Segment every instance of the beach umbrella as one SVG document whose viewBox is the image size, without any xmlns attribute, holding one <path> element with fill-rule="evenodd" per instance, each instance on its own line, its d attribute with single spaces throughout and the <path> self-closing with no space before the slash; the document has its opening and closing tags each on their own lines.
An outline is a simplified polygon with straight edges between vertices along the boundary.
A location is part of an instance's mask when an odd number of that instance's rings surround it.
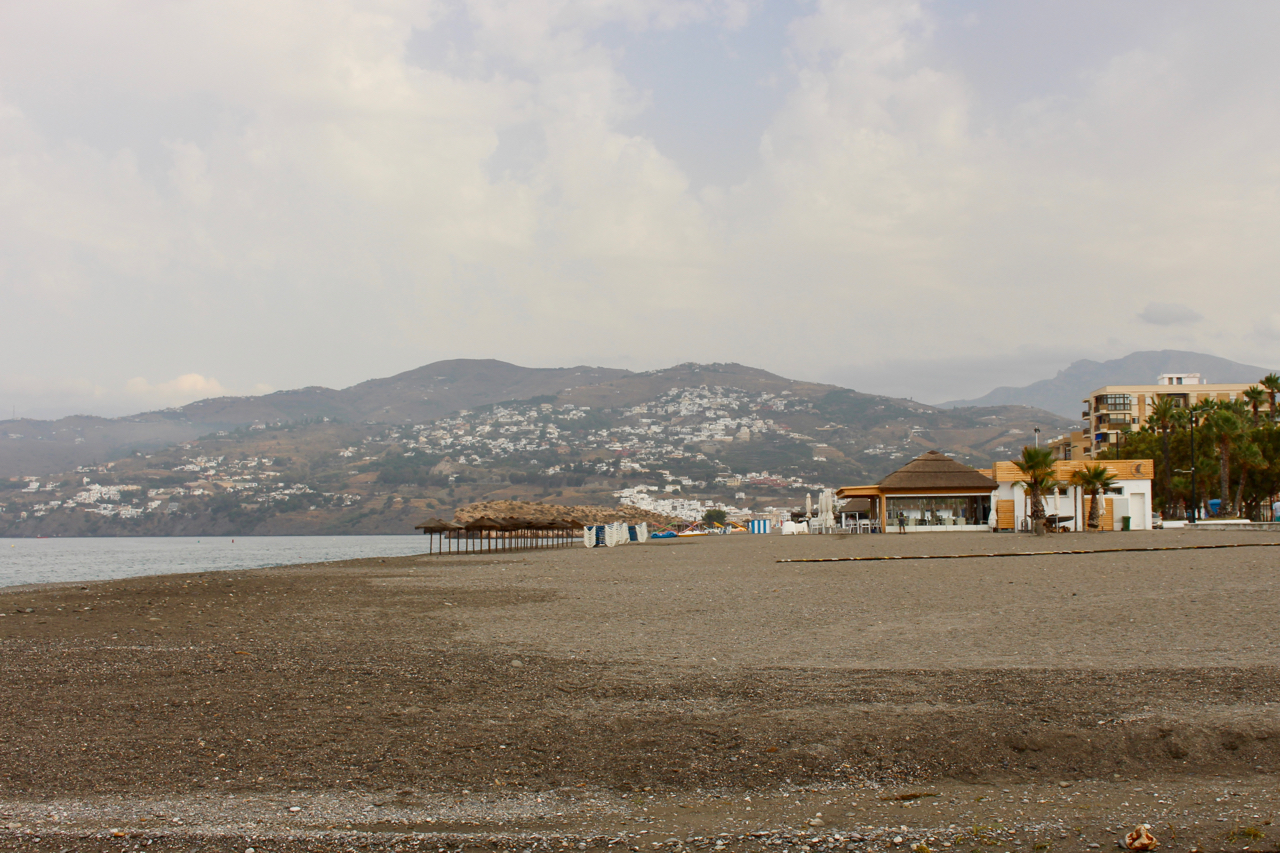
<svg viewBox="0 0 1280 853">
<path fill-rule="evenodd" d="M 833 513 L 834 505 L 833 491 L 829 489 L 823 489 L 819 496 L 819 503 L 818 524 L 819 528 L 825 530 L 834 527 L 834 517 Z"/>
<path fill-rule="evenodd" d="M 813 507 L 811 495 L 808 493 L 806 493 L 805 506 L 805 513 L 806 517 L 811 517 L 813 512 Z"/>
<path fill-rule="evenodd" d="M 428 519 L 421 524 L 415 526 L 415 529 L 422 530 L 425 535 L 437 534 L 440 538 L 441 550 L 443 550 L 443 546 L 449 533 L 461 529 L 460 525 L 458 525 L 452 522 L 433 517 Z M 429 554 L 431 547 L 429 539 Z"/>
<path fill-rule="evenodd" d="M 486 530 L 491 534 L 494 531 L 503 529 L 503 525 L 492 518 L 482 516 L 463 525 L 464 529 L 469 533 L 475 532 L 479 534 L 480 544 L 482 551 L 486 538 Z"/>
</svg>

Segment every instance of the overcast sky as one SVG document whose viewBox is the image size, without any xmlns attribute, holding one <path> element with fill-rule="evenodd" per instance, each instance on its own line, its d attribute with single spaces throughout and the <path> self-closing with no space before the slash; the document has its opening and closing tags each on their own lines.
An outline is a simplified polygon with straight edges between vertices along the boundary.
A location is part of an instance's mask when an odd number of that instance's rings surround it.
<svg viewBox="0 0 1280 853">
<path fill-rule="evenodd" d="M 91 3 L 0 2 L 0 402 L 4 415 L 121 414 L 216 395 L 319 385 L 339 387 L 451 357 L 498 358 L 529 366 L 603 365 L 645 370 L 687 361 L 739 361 L 791 376 L 936 402 L 1046 377 L 1078 357 L 1111 358 L 1139 349 L 1186 348 L 1268 365 L 1280 346 L 1280 50 L 1280 3 L 975 0 L 806 2 L 639 0 L 271 0 L 101 0 Z"/>
</svg>

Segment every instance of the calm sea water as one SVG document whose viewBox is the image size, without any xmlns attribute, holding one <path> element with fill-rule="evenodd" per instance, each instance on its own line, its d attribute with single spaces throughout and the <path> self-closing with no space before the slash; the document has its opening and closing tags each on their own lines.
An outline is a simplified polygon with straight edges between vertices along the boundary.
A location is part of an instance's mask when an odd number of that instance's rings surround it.
<svg viewBox="0 0 1280 853">
<path fill-rule="evenodd" d="M 253 568 L 300 563 L 383 556 L 401 556 L 427 552 L 429 537 L 418 535 L 375 536 L 197 537 L 0 539 L 0 587 L 34 583 L 87 581 L 148 575 Z"/>
</svg>

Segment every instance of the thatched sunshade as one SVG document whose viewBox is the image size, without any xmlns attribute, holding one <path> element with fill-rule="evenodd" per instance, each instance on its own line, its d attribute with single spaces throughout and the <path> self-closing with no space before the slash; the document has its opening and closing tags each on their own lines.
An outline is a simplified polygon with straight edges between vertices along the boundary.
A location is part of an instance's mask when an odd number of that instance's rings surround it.
<svg viewBox="0 0 1280 853">
<path fill-rule="evenodd" d="M 861 514 L 870 512 L 871 504 L 870 498 L 851 498 L 835 512 L 838 514 L 848 514 L 857 513 Z"/>
<path fill-rule="evenodd" d="M 581 524 L 571 519 L 554 519 L 547 524 L 547 529 L 553 533 L 557 542 L 563 544 L 567 542 L 571 542 L 577 537 L 578 533 L 582 528 Z"/>
<path fill-rule="evenodd" d="M 443 552 L 448 545 L 449 551 L 453 550 L 452 544 L 448 540 L 448 535 L 462 529 L 461 525 L 438 518 L 429 518 L 421 524 L 415 526 L 415 528 L 423 531 L 425 535 L 437 534 L 440 538 L 438 543 L 433 540 L 429 540 L 428 547 L 430 553 L 434 544 L 437 550 Z"/>
<path fill-rule="evenodd" d="M 504 524 L 492 518 L 482 516 L 463 525 L 464 530 L 471 534 L 479 534 L 479 544 L 482 550 L 493 550 L 495 546 L 493 532 L 507 529 Z M 504 546 L 505 542 L 499 543 L 499 547 Z"/>
<path fill-rule="evenodd" d="M 435 517 L 428 519 L 421 524 L 416 525 L 414 529 L 422 530 L 426 533 L 442 533 L 461 529 L 461 525 Z"/>
</svg>

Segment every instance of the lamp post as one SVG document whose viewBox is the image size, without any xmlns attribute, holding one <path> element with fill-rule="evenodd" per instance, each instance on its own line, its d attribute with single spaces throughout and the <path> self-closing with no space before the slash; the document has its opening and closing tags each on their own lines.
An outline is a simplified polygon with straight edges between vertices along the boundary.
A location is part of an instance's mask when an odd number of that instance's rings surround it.
<svg viewBox="0 0 1280 853">
<path fill-rule="evenodd" d="M 1192 412 L 1190 420 L 1190 435 L 1191 471 L 1192 479 L 1191 486 L 1192 508 L 1192 516 L 1189 523 L 1195 523 L 1198 519 L 1198 507 L 1196 480 L 1195 431 L 1198 418 L 1196 414 Z"/>
<path fill-rule="evenodd" d="M 1188 523 L 1195 523 L 1198 517 L 1198 510 L 1196 480 L 1195 451 L 1195 428 L 1197 421 L 1197 417 L 1193 412 L 1190 417 L 1190 445 L 1192 465 L 1190 469 L 1175 469 L 1176 473 L 1189 473 L 1191 477 L 1191 513 Z"/>
<path fill-rule="evenodd" d="M 1034 427 L 1035 441 L 1035 445 L 1038 450 L 1039 444 L 1040 434 L 1041 430 L 1039 426 Z"/>
</svg>

